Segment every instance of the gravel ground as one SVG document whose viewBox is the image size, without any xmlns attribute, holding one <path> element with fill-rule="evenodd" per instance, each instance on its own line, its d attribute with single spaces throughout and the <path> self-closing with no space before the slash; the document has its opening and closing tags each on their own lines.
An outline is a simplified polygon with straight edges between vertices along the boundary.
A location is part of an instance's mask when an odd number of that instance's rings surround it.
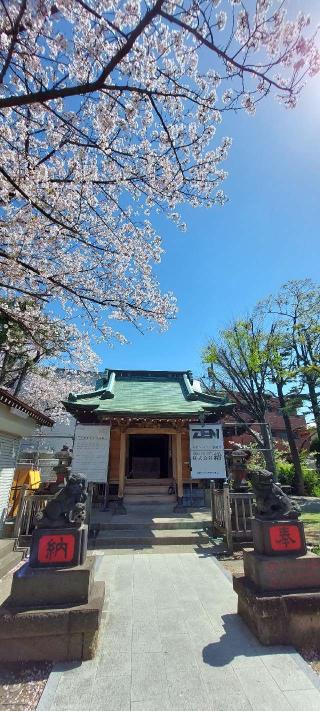
<svg viewBox="0 0 320 711">
<path fill-rule="evenodd" d="M 51 663 L 32 663 L 27 664 L 10 664 L 2 665 L 0 672 L 0 711 L 35 711 L 36 708 L 44 689 L 52 667 Z"/>
<path fill-rule="evenodd" d="M 219 561 L 228 572 L 232 574 L 243 574 L 244 570 L 243 569 L 243 553 L 239 551 L 240 552 L 236 552 L 231 556 L 218 556 Z"/>
</svg>

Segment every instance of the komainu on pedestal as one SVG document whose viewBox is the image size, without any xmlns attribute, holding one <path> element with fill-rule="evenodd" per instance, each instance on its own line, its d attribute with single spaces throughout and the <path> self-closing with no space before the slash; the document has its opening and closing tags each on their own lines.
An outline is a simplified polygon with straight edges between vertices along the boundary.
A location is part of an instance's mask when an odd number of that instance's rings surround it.
<svg viewBox="0 0 320 711">
<path fill-rule="evenodd" d="M 67 661 L 91 659 L 95 653 L 105 594 L 104 582 L 96 582 L 94 578 L 95 557 L 87 557 L 88 528 L 85 522 L 86 516 L 87 484 L 83 474 L 73 474 L 35 520 L 36 528 L 33 533 L 29 561 L 14 573 L 10 596 L 0 609 L 0 661 L 29 661 L 34 660 Z"/>
<path fill-rule="evenodd" d="M 296 502 L 286 495 L 275 481 L 272 473 L 262 469 L 248 470 L 248 477 L 256 497 L 255 515 L 252 521 L 253 549 L 244 549 L 244 576 L 233 576 L 233 586 L 238 596 L 238 612 L 261 642 L 268 645 L 279 644 L 292 644 L 298 649 L 319 654 L 320 650 L 320 557 L 307 552 L 303 523 L 299 521 L 300 509 Z"/>
</svg>

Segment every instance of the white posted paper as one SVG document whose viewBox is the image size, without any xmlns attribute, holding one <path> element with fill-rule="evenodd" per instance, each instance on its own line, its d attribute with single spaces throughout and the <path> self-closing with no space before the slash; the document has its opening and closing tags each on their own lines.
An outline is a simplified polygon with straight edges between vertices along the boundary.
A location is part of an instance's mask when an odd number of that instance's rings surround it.
<svg viewBox="0 0 320 711">
<path fill-rule="evenodd" d="M 73 451 L 72 468 L 72 473 L 83 473 L 89 482 L 106 482 L 107 478 L 109 455 L 110 431 L 110 426 L 100 425 L 85 425 L 77 424 L 75 432 L 75 438 Z"/>
</svg>

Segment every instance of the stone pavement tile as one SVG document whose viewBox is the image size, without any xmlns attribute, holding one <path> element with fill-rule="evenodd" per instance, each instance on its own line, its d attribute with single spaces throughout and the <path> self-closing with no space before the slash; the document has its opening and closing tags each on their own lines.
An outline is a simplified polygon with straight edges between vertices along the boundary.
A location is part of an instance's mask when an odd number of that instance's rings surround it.
<svg viewBox="0 0 320 711">
<path fill-rule="evenodd" d="M 83 693 L 80 694 L 76 693 L 72 696 L 71 696 L 61 687 L 56 693 L 50 706 L 48 711 L 60 711 L 60 709 L 65 708 L 69 711 L 87 711 L 90 705 L 92 694 L 92 687 L 89 692 Z"/>
<path fill-rule="evenodd" d="M 176 609 L 179 607 L 179 598 L 175 591 L 173 586 L 167 588 L 163 588 L 160 590 L 154 590 L 154 602 L 157 608 Z"/>
<path fill-rule="evenodd" d="M 158 623 L 159 631 L 161 636 L 165 636 L 181 634 L 185 634 L 187 630 L 186 629 L 186 620 L 184 619 L 182 611 L 177 608 L 163 608 L 158 609 Z"/>
<path fill-rule="evenodd" d="M 303 674 L 303 668 L 288 655 L 285 648 L 274 650 L 262 647 L 235 613 L 236 599 L 229 581 L 214 561 L 206 558 L 201 559 L 193 553 L 175 555 L 170 550 L 170 555 L 161 553 L 153 556 L 114 555 L 99 563 L 100 578 L 105 576 L 110 592 L 109 620 L 101 630 L 99 655 L 96 661 L 62 669 L 58 687 L 54 686 L 47 698 L 49 702 L 42 711 L 160 711 L 261 711 L 319 711 L 319 692 L 310 686 L 309 676 Z M 81 680 L 82 693 L 74 693 L 76 680 Z"/>
<path fill-rule="evenodd" d="M 105 676 L 120 675 L 130 674 L 131 670 L 131 646 L 125 651 L 119 651 L 115 643 L 109 650 L 101 654 L 98 664 L 96 678 Z"/>
<path fill-rule="evenodd" d="M 119 610 L 112 609 L 109 614 L 107 623 L 106 628 L 108 629 L 112 629 L 115 631 L 124 628 L 132 628 L 132 609 L 128 610 L 124 610 L 118 609 Z"/>
<path fill-rule="evenodd" d="M 186 600 L 181 600 L 180 608 L 183 612 L 185 618 L 187 618 L 191 623 L 194 618 L 204 617 L 203 618 L 208 620 L 208 615 L 199 597 L 194 598 Z"/>
<path fill-rule="evenodd" d="M 132 598 L 127 598 L 122 603 L 121 601 L 117 602 L 117 594 L 115 593 L 111 595 L 109 604 L 108 609 L 109 616 L 112 614 L 121 614 L 124 616 L 130 616 L 132 613 L 133 604 L 132 603 Z"/>
<path fill-rule="evenodd" d="M 129 629 L 124 628 L 120 629 L 108 630 L 108 626 L 105 632 L 101 639 L 101 647 L 100 645 L 101 653 L 103 654 L 111 652 L 115 649 L 119 651 L 125 652 L 131 648 L 132 640 L 132 633 L 131 628 Z"/>
<path fill-rule="evenodd" d="M 243 690 L 237 691 L 232 690 L 227 687 L 221 688 L 218 693 L 213 687 L 208 690 L 211 706 L 209 707 L 213 711 L 254 711 L 260 711 L 260 706 L 258 705 L 253 707 L 246 696 L 244 695 Z M 273 711 L 277 711 L 277 709 L 273 709 Z"/>
<path fill-rule="evenodd" d="M 134 594 L 132 601 L 132 614 L 135 615 L 139 613 L 142 614 L 144 611 L 144 614 L 148 615 L 156 611 L 156 607 L 153 595 L 152 596 L 141 594 L 138 595 Z"/>
<path fill-rule="evenodd" d="M 90 677 L 81 678 L 81 676 L 71 674 L 69 677 L 67 675 L 63 675 L 51 700 L 50 711 L 57 709 L 64 706 L 71 710 L 87 711 L 88 705 L 90 704 L 93 686 L 94 677 L 93 673 Z"/>
<path fill-rule="evenodd" d="M 208 664 L 203 664 L 200 669 L 200 673 L 207 690 L 214 711 L 251 711 L 252 707 L 248 698 L 244 692 L 243 688 L 233 669 L 230 665 L 223 666 L 212 666 Z M 257 708 L 260 711 L 259 705 Z"/>
<path fill-rule="evenodd" d="M 136 622 L 133 626 L 132 643 L 132 653 L 143 652 L 162 652 L 162 648 L 161 639 L 158 627 L 156 623 L 152 624 L 149 622 L 142 621 Z"/>
<path fill-rule="evenodd" d="M 206 687 L 201 678 L 198 670 L 194 669 L 191 672 L 190 669 L 177 669 L 173 670 L 167 669 L 168 687 L 169 697 L 174 711 L 212 711 L 212 707 L 210 703 L 208 693 Z"/>
<path fill-rule="evenodd" d="M 205 690 L 199 689 L 193 692 L 192 697 L 189 690 L 178 690 L 173 687 L 169 687 L 169 697 L 174 711 L 213 711 L 213 707 L 210 702 Z"/>
<path fill-rule="evenodd" d="M 157 696 L 163 695 L 166 691 L 167 683 L 165 671 L 164 658 L 162 653 L 138 653 L 132 655 L 132 676 L 131 701 L 140 701 Z"/>
<path fill-rule="evenodd" d="M 198 674 L 197 662 L 196 659 L 195 652 L 188 635 L 174 635 L 176 636 L 162 637 L 162 646 L 164 654 L 164 658 L 167 674 L 178 672 L 181 670 L 189 670 L 190 674 L 194 673 Z"/>
<path fill-rule="evenodd" d="M 261 656 L 262 661 L 282 691 L 314 689 L 314 685 L 307 675 L 297 664 L 294 659 L 287 654 L 277 654 L 276 647 L 272 653 Z M 320 707 L 320 694 L 319 696 L 319 709 Z"/>
<path fill-rule="evenodd" d="M 189 620 L 186 621 L 186 629 L 189 635 L 192 644 L 198 648 L 203 648 L 220 640 L 221 636 L 215 628 L 212 623 L 208 618 L 200 616 L 202 617 L 192 619 L 192 622 Z"/>
<path fill-rule="evenodd" d="M 73 706 L 65 705 L 67 704 L 60 701 L 56 704 L 54 702 L 52 706 L 51 705 L 49 711 L 75 711 L 79 707 L 79 711 L 88 711 L 89 707 L 89 704 L 82 705 L 81 701 L 78 707 Z M 7 708 L 5 711 L 9 711 Z"/>
<path fill-rule="evenodd" d="M 190 656 L 194 654 L 193 648 L 190 637 L 186 632 L 181 634 L 171 634 L 167 636 L 163 635 L 162 638 L 162 649 L 164 653 L 171 655 L 175 655 L 179 657 L 185 656 L 186 654 Z"/>
<path fill-rule="evenodd" d="M 259 657 L 239 657 L 232 662 L 232 666 L 244 690 L 244 691 L 252 706 L 260 711 L 291 711 L 290 706 L 284 694 L 280 689 L 272 676 L 267 670 L 262 661 Z"/>
<path fill-rule="evenodd" d="M 97 676 L 95 682 L 90 706 L 88 711 L 106 711 L 108 708 L 111 711 L 130 711 L 131 674 L 115 675 L 108 677 L 101 677 Z"/>
<path fill-rule="evenodd" d="M 131 711 L 175 711 L 175 708 L 172 706 L 168 695 L 164 694 L 163 696 L 155 697 L 141 701 L 131 702 Z"/>
<path fill-rule="evenodd" d="M 150 623 L 153 626 L 157 625 L 157 612 L 156 608 L 154 604 L 148 604 L 147 606 L 144 604 L 140 604 L 136 605 L 134 601 L 132 612 L 132 619 L 133 625 L 140 622 Z"/>
<path fill-rule="evenodd" d="M 312 690 L 304 690 L 286 691 L 285 696 L 290 705 L 291 710 L 296 711 L 319 711 L 320 707 L 320 693 L 317 689 L 313 688 Z"/>
<path fill-rule="evenodd" d="M 93 685 L 95 669 L 91 675 L 82 677 L 81 675 L 69 674 L 63 674 L 58 685 L 56 692 L 58 694 L 62 691 L 67 697 L 71 698 L 75 695 L 80 695 L 81 698 L 83 694 L 87 694 L 91 692 Z"/>
<path fill-rule="evenodd" d="M 201 677 L 199 669 L 192 668 L 192 674 L 189 668 L 172 669 L 168 667 L 166 668 L 167 686 L 170 696 L 170 688 L 174 692 L 178 691 L 182 693 L 187 690 L 189 691 L 191 697 L 195 696 L 201 692 L 205 694 L 206 692 L 206 687 Z"/>
<path fill-rule="evenodd" d="M 81 676 L 89 674 L 94 672 L 96 668 L 97 664 L 97 657 L 89 660 L 83 661 L 76 661 L 71 663 L 67 663 L 69 668 L 65 669 L 62 667 L 61 671 L 63 675 L 66 674 L 69 676 L 75 674 L 80 674 Z"/>
<path fill-rule="evenodd" d="M 214 690 L 218 691 L 226 689 L 235 694 L 242 692 L 243 696 L 243 689 L 239 679 L 234 670 L 230 664 L 224 665 L 222 661 L 220 665 L 212 665 L 204 663 L 200 668 L 200 673 L 204 682 L 211 692 Z"/>
</svg>

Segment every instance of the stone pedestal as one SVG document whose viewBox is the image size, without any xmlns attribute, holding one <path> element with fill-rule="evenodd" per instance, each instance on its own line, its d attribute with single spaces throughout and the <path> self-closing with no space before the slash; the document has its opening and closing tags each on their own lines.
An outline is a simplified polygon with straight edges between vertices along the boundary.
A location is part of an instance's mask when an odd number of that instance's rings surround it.
<svg viewBox="0 0 320 711">
<path fill-rule="evenodd" d="M 306 590 L 318 589 L 320 592 L 320 556 L 310 553 L 300 556 L 293 556 L 289 554 L 279 557 L 262 555 L 251 549 L 244 549 L 244 571 L 245 577 L 253 583 L 259 590 L 268 591 L 287 591 L 303 589 Z"/>
<path fill-rule="evenodd" d="M 280 592 L 266 592 L 258 589 L 250 579 L 242 576 L 233 576 L 233 587 L 238 596 L 238 613 L 263 645 L 292 645 L 300 651 L 307 651 L 316 655 L 320 654 L 320 589 L 316 591 Z"/>
<path fill-rule="evenodd" d="M 282 519 L 270 521 L 257 518 L 252 518 L 251 523 L 254 549 L 257 553 L 275 556 L 286 555 L 291 555 L 295 556 L 305 554 L 307 551 L 303 523 L 296 519 L 290 520 L 284 520 Z"/>
<path fill-rule="evenodd" d="M 85 523 L 78 527 L 50 528 L 39 528 L 35 529 L 32 535 L 32 539 L 30 551 L 30 567 L 45 568 L 45 569 L 64 566 L 73 566 L 82 565 L 86 559 L 88 534 L 88 527 Z"/>
<path fill-rule="evenodd" d="M 94 582 L 95 558 L 89 558 L 82 566 L 42 568 L 33 568 L 27 563 L 13 575 L 11 595 L 0 608 L 0 661 L 70 661 L 91 659 L 95 652 L 105 596 L 104 582 Z"/>
<path fill-rule="evenodd" d="M 306 551 L 303 524 L 298 521 L 264 521 L 253 518 L 252 525 L 254 549 L 244 549 L 244 576 L 233 576 L 233 587 L 238 596 L 238 612 L 261 642 L 266 645 L 291 644 L 299 649 L 319 653 L 320 649 L 320 557 Z"/>
<path fill-rule="evenodd" d="M 87 604 L 91 598 L 94 580 L 95 557 L 88 557 L 83 565 L 67 568 L 46 568 L 42 569 L 32 568 L 27 562 L 13 574 L 10 601 L 10 607 L 41 607 L 58 606 L 70 604 L 75 605 Z"/>
</svg>

